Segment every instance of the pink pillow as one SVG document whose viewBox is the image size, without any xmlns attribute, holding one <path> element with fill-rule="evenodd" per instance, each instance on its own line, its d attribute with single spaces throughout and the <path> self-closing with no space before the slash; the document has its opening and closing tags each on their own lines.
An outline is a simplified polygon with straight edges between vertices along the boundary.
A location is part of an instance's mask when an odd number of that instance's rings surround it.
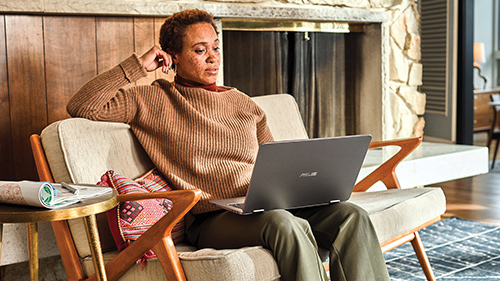
<svg viewBox="0 0 500 281">
<path fill-rule="evenodd" d="M 108 223 L 117 247 L 121 251 L 134 241 L 162 217 L 172 209 L 173 203 L 167 199 L 146 199 L 148 200 L 130 201 L 122 202 L 116 208 L 112 209 L 107 212 Z M 115 188 L 119 194 L 138 193 L 144 193 L 168 191 L 172 189 L 166 181 L 161 176 L 158 170 L 154 168 L 135 180 L 130 179 L 119 174 L 112 170 L 108 170 L 102 177 L 98 185 L 109 186 Z M 172 238 L 175 244 L 184 240 L 184 218 L 180 222 L 175 225 L 172 231 Z M 145 256 L 146 258 L 155 257 L 154 253 L 150 250 Z"/>
</svg>

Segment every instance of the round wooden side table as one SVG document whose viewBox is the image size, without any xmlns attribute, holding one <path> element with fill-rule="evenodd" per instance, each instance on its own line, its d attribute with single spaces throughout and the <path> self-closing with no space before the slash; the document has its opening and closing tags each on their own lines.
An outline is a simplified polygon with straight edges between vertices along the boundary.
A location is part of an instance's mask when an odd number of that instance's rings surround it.
<svg viewBox="0 0 500 281">
<path fill-rule="evenodd" d="M 3 223 L 27 223 L 28 227 L 29 259 L 31 280 L 39 280 L 38 271 L 39 267 L 38 256 L 38 222 L 55 221 L 79 218 L 84 219 L 89 244 L 95 267 L 97 280 L 107 280 L 95 215 L 114 208 L 118 203 L 116 190 L 113 189 L 110 193 L 86 199 L 78 203 L 65 207 L 54 209 L 46 209 L 27 206 L 4 204 L 0 204 L 0 252 L 1 250 L 1 242 L 3 227 Z"/>
</svg>

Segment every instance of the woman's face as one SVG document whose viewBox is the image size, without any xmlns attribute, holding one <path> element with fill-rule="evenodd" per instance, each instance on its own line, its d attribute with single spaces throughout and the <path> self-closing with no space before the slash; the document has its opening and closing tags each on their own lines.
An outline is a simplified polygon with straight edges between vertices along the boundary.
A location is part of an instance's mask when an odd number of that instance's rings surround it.
<svg viewBox="0 0 500 281">
<path fill-rule="evenodd" d="M 185 36 L 183 40 L 183 47 L 182 51 L 174 56 L 174 62 L 177 68 L 177 74 L 186 79 L 205 85 L 212 84 L 216 82 L 220 61 L 219 41 L 216 33 L 211 24 L 207 23 L 197 23 L 187 27 Z"/>
</svg>

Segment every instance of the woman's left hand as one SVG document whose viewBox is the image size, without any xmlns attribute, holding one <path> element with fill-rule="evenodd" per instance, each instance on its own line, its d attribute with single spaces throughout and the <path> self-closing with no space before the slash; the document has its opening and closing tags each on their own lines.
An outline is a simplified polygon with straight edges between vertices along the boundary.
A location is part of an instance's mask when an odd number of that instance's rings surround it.
<svg viewBox="0 0 500 281">
<path fill-rule="evenodd" d="M 162 71 L 166 73 L 171 67 L 173 61 L 171 55 L 170 55 L 157 46 L 153 46 L 152 48 L 142 55 L 139 59 L 144 68 L 149 72 L 154 71 L 158 68 L 162 66 Z"/>
</svg>

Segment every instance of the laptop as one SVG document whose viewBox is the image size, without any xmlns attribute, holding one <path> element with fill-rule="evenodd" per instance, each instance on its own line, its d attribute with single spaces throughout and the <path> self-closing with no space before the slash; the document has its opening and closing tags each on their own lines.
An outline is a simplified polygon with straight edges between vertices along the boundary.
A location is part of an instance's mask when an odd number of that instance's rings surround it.
<svg viewBox="0 0 500 281">
<path fill-rule="evenodd" d="M 279 141 L 260 144 L 259 149 L 249 187 L 245 197 L 215 200 L 209 201 L 219 207 L 241 215 L 247 215 L 275 209 L 294 209 L 331 204 L 349 199 L 368 149 L 371 139 L 371 135 L 355 135 L 349 136 L 287 141 Z"/>
</svg>

